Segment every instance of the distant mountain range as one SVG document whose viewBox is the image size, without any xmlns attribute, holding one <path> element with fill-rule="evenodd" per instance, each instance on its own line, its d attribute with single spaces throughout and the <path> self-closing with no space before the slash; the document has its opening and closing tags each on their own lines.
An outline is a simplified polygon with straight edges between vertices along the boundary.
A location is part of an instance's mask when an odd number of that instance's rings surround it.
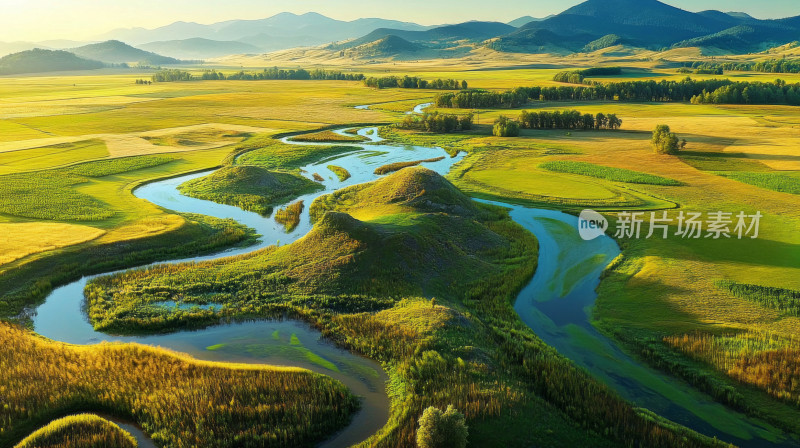
<svg viewBox="0 0 800 448">
<path fill-rule="evenodd" d="M 456 42 L 463 41 L 481 42 L 487 39 L 515 31 L 516 27 L 497 22 L 479 22 L 475 21 L 454 25 L 448 25 L 434 28 L 424 31 L 411 31 L 387 28 L 379 28 L 360 38 L 340 43 L 329 45 L 329 49 L 347 49 L 378 41 L 393 36 L 411 42 L 423 43 L 428 46 L 435 46 L 450 45 Z"/>
<path fill-rule="evenodd" d="M 249 44 L 237 41 L 218 41 L 201 38 L 190 38 L 191 39 L 154 42 L 138 46 L 141 49 L 169 57 L 187 60 L 201 60 L 237 54 L 255 54 L 263 52 L 262 48 Z"/>
<path fill-rule="evenodd" d="M 732 52 L 745 52 L 758 51 L 800 39 L 800 18 L 773 20 L 759 20 L 743 13 L 725 13 L 718 11 L 689 12 L 663 3 L 657 0 L 589 0 L 548 19 L 527 23 L 516 31 L 505 36 L 499 36 L 492 44 L 493 48 L 503 51 L 526 51 L 548 45 L 560 46 L 573 51 L 579 51 L 588 44 L 609 35 L 615 35 L 632 45 L 656 49 L 666 47 L 709 46 Z"/>
<path fill-rule="evenodd" d="M 341 40 L 356 38 L 369 33 L 378 28 L 389 28 L 410 31 L 422 31 L 432 28 L 413 23 L 373 18 L 364 18 L 351 21 L 340 21 L 315 13 L 300 14 L 282 13 L 265 19 L 253 20 L 234 20 L 205 25 L 194 23 L 180 22 L 150 30 L 141 28 L 119 29 L 97 36 L 95 40 L 120 40 L 136 46 L 153 42 L 174 41 L 199 38 L 216 41 L 237 41 L 254 46 L 264 51 L 276 50 L 304 46 L 319 45 Z"/>
<path fill-rule="evenodd" d="M 476 47 L 484 46 L 504 52 L 551 53 L 591 52 L 620 45 L 658 50 L 679 47 L 705 47 L 733 53 L 757 52 L 800 40 L 800 17 L 775 20 L 760 20 L 741 12 L 723 12 L 711 10 L 694 13 L 671 6 L 656 0 L 588 0 L 559 14 L 542 19 L 525 16 L 505 24 L 493 22 L 473 22 L 437 27 L 423 31 L 381 28 L 355 39 L 330 45 L 329 50 L 350 50 L 367 46 L 382 48 L 378 43 L 391 36 L 415 45 L 413 53 L 405 56 L 418 56 L 423 49 L 446 49 L 467 42 Z M 391 51 L 381 55 L 371 50 L 368 57 L 398 57 L 395 49 L 400 47 L 398 39 L 393 39 Z M 357 51 L 345 54 L 361 54 Z"/>
<path fill-rule="evenodd" d="M 305 46 L 315 46 L 343 57 L 364 58 L 404 58 L 455 57 L 483 47 L 505 52 L 550 53 L 592 52 L 615 46 L 626 46 L 657 50 L 682 47 L 703 47 L 731 53 L 756 52 L 800 41 L 800 16 L 773 20 L 760 20 L 741 12 L 704 11 L 695 13 L 676 8 L 656 0 L 588 0 L 559 14 L 540 19 L 527 15 L 507 23 L 476 21 L 440 26 L 425 26 L 409 22 L 372 18 L 345 21 L 337 20 L 315 13 L 301 14 L 283 13 L 260 20 L 233 20 L 206 25 L 181 21 L 155 29 L 136 28 L 115 30 L 97 37 L 95 42 L 85 44 L 72 41 L 22 42 L 0 43 L 0 54 L 24 52 L 23 58 L 39 59 L 46 53 L 24 53 L 34 48 L 66 49 L 80 59 L 113 64 L 142 62 L 151 65 L 170 65 L 186 60 L 203 60 L 239 54 L 254 54 Z M 53 53 L 62 66 L 71 66 L 77 62 L 60 53 Z"/>
</svg>

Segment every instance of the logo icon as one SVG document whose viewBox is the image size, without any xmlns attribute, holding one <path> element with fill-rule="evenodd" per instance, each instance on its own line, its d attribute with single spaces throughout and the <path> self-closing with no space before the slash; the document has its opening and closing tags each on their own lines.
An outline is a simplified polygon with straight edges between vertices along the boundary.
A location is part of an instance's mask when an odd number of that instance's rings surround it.
<svg viewBox="0 0 800 448">
<path fill-rule="evenodd" d="M 578 228 L 581 238 L 586 241 L 590 241 L 604 235 L 609 226 L 608 220 L 599 213 L 588 209 L 582 211 L 579 216 L 578 223 Z"/>
</svg>

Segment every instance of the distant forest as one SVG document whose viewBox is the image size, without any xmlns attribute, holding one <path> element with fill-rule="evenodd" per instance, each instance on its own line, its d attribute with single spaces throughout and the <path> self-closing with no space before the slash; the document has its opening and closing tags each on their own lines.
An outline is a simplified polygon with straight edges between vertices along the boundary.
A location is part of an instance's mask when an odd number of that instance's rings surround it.
<svg viewBox="0 0 800 448">
<path fill-rule="evenodd" d="M 696 80 L 688 78 L 680 81 L 635 81 L 575 86 L 529 87 L 520 87 L 503 92 L 494 92 L 479 90 L 470 90 L 453 93 L 441 93 L 435 97 L 434 103 L 436 107 L 469 109 L 482 108 L 518 108 L 533 101 L 616 101 L 639 102 L 682 102 L 724 104 L 779 104 L 800 105 L 800 84 L 788 84 L 780 80 L 773 83 L 755 82 L 735 82 L 726 79 Z"/>
<path fill-rule="evenodd" d="M 214 70 L 208 70 L 197 76 L 187 71 L 176 69 L 163 70 L 159 71 L 152 76 L 152 82 L 177 82 L 211 80 L 328 80 L 363 81 L 365 86 L 379 89 L 390 88 L 449 90 L 468 89 L 467 81 L 460 81 L 453 79 L 438 79 L 430 81 L 415 77 L 406 76 L 368 77 L 359 73 L 345 73 L 338 71 L 328 71 L 320 69 L 310 71 L 303 69 L 289 70 L 273 68 L 255 72 L 240 71 L 235 73 L 227 74 Z"/>
<path fill-rule="evenodd" d="M 608 76 L 621 75 L 622 71 L 621 67 L 598 67 L 581 70 L 565 71 L 557 73 L 553 78 L 554 81 L 559 82 L 577 84 L 582 84 L 587 77 L 602 76 Z"/>
<path fill-rule="evenodd" d="M 442 90 L 464 90 L 468 89 L 468 84 L 466 80 L 460 81 L 453 79 L 438 79 L 433 81 L 429 81 L 416 77 L 403 76 L 405 77 L 388 76 L 379 78 L 371 77 L 364 80 L 364 84 L 368 87 L 376 88 L 380 89 L 385 88 L 427 89 Z"/>
<path fill-rule="evenodd" d="M 200 75 L 196 76 L 186 71 L 176 69 L 159 71 L 152 76 L 152 82 L 175 82 L 209 80 L 333 80 L 360 81 L 365 79 L 364 74 L 346 73 L 338 71 L 328 71 L 320 69 L 310 71 L 303 69 L 291 70 L 287 70 L 275 68 L 271 68 L 258 72 L 248 72 L 242 71 L 226 75 L 224 73 L 213 70 L 207 70 Z"/>
<path fill-rule="evenodd" d="M 767 73 L 800 73 L 800 60 L 772 59 L 772 60 L 756 62 L 707 62 L 697 61 L 684 63 L 683 68 L 697 70 L 713 72 L 717 74 L 722 74 L 722 71 L 749 71 Z"/>
</svg>

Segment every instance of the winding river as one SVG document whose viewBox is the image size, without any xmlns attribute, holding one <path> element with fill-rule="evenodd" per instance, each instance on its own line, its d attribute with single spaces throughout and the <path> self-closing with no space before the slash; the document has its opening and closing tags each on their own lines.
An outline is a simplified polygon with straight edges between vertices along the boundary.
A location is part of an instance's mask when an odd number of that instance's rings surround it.
<svg viewBox="0 0 800 448">
<path fill-rule="evenodd" d="M 615 343 L 598 332 L 590 323 L 590 314 L 602 270 L 620 253 L 617 244 L 606 236 L 587 243 L 578 238 L 575 217 L 554 211 L 534 209 L 493 202 L 511 209 L 511 217 L 536 235 L 540 243 L 540 259 L 536 276 L 520 293 L 515 307 L 522 319 L 546 342 L 612 387 L 627 399 L 693 429 L 747 447 L 790 445 L 780 431 L 730 410 L 678 380 L 642 365 L 619 349 Z M 163 347 L 205 360 L 303 367 L 338 379 L 362 399 L 362 407 L 349 426 L 321 445 L 327 447 L 349 446 L 364 440 L 384 426 L 389 418 L 389 400 L 386 393 L 387 374 L 378 364 L 334 346 L 308 325 L 297 321 L 259 321 L 213 326 L 202 330 L 145 336 L 119 336 L 96 332 L 89 323 L 83 307 L 85 286 L 91 276 L 54 290 L 36 311 L 33 321 L 35 331 L 48 338 L 73 344 L 96 344 L 102 342 L 133 342 Z M 257 245 L 229 250 L 212 255 L 165 262 L 172 263 L 218 259 L 252 252 L 274 244 L 289 244 L 303 237 L 312 227 L 306 206 L 299 225 L 290 233 L 272 219 L 234 207 L 182 196 L 176 188 L 188 180 L 208 175 L 209 171 L 150 183 L 136 189 L 133 194 L 166 209 L 232 219 L 256 230 L 262 237 Z M 443 149 L 382 144 L 375 127 L 358 130 L 369 142 L 353 145 L 354 151 L 311 164 L 302 169 L 310 179 L 316 173 L 323 177 L 325 190 L 300 197 L 308 206 L 316 198 L 341 188 L 375 180 L 374 168 L 388 163 L 432 159 L 447 155 Z M 443 175 L 464 158 L 464 153 L 424 165 Z M 117 421 L 138 438 L 141 447 L 153 447 L 152 443 L 136 426 Z M 351 178 L 342 183 L 326 166 L 331 164 L 343 167 L 351 173 Z M 283 139 L 286 143 L 311 146 L 317 143 L 298 143 Z M 414 109 L 418 113 L 428 105 L 420 105 Z"/>
</svg>

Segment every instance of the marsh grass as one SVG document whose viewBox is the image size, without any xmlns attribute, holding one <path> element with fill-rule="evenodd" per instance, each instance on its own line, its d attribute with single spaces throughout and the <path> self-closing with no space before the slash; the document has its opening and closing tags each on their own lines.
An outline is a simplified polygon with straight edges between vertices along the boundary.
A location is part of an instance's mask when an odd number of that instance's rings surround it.
<svg viewBox="0 0 800 448">
<path fill-rule="evenodd" d="M 79 414 L 58 419 L 37 430 L 14 447 L 17 448 L 135 448 L 139 445 L 132 436 L 117 425 L 96 415 L 90 414 Z"/>
<path fill-rule="evenodd" d="M 338 166 L 332 165 L 328 165 L 327 168 L 335 174 L 338 178 L 341 183 L 349 179 L 351 175 L 347 169 Z"/>
<path fill-rule="evenodd" d="M 79 347 L 48 341 L 24 330 L 2 323 L 0 327 L 0 387 L 3 391 L 3 404 L 0 408 L 0 444 L 8 446 L 57 416 L 80 410 L 97 410 L 137 423 L 162 446 L 180 446 L 189 443 L 195 446 L 222 447 L 233 444 L 283 446 L 314 445 L 343 426 L 358 406 L 358 400 L 338 381 L 301 369 L 264 367 L 201 362 L 146 346 L 109 344 Z"/>
<path fill-rule="evenodd" d="M 729 335 L 714 335 L 702 333 L 680 335 L 665 338 L 665 342 L 693 358 L 706 362 L 743 383 L 750 384 L 762 389 L 771 395 L 796 406 L 800 406 L 800 390 L 796 387 L 800 377 L 800 346 L 795 342 L 788 342 L 784 339 L 767 333 L 760 332 Z"/>
<path fill-rule="evenodd" d="M 305 207 L 304 205 L 304 201 L 300 200 L 291 204 L 286 207 L 276 211 L 274 217 L 277 222 L 283 225 L 286 231 L 289 232 L 293 231 L 299 224 L 302 213 Z"/>
</svg>

